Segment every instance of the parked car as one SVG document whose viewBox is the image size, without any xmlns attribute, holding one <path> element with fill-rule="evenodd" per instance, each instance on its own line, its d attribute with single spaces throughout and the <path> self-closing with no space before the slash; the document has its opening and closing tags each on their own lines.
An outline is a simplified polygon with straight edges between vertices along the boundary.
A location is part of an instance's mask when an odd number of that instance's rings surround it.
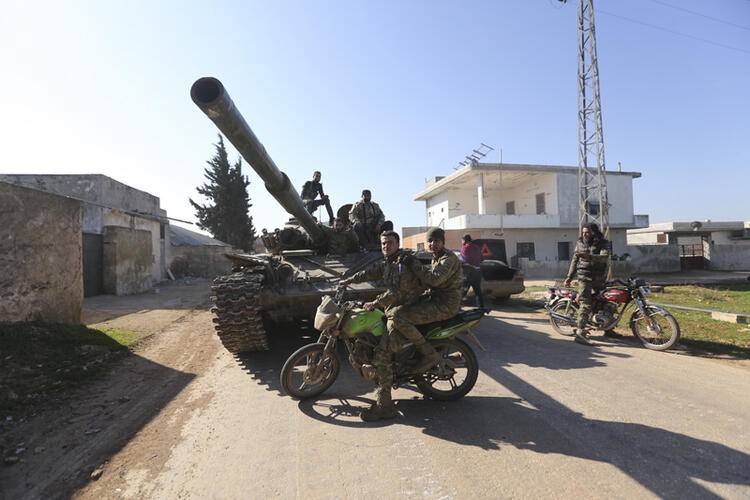
<svg viewBox="0 0 750 500">
<path fill-rule="evenodd" d="M 474 242 L 480 246 L 484 259 L 480 265 L 482 276 L 482 291 L 486 298 L 492 298 L 496 300 L 505 300 L 514 294 L 522 293 L 525 289 L 524 274 L 522 270 L 511 267 L 506 264 L 505 242 L 501 239 L 475 239 Z M 420 250 L 416 254 L 420 261 L 426 264 L 431 263 L 431 253 L 425 250 Z M 461 259 L 460 251 L 452 250 Z M 473 296 L 473 291 L 469 291 L 469 296 Z"/>
</svg>

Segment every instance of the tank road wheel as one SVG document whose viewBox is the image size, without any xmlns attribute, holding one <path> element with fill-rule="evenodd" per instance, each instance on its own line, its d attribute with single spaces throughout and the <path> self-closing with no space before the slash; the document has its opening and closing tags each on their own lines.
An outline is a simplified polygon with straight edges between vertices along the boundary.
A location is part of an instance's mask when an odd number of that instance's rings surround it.
<svg viewBox="0 0 750 500">
<path fill-rule="evenodd" d="M 552 312 L 573 318 L 569 321 L 556 318 L 550 315 L 550 322 L 554 330 L 558 333 L 566 336 L 570 336 L 574 335 L 574 330 L 576 326 L 578 307 L 569 299 L 561 299 L 550 308 Z"/>
<path fill-rule="evenodd" d="M 470 346 L 460 339 L 453 339 L 435 342 L 431 343 L 441 357 L 440 361 L 436 367 L 417 377 L 415 381 L 420 391 L 425 395 L 435 400 L 446 401 L 458 400 L 467 394 L 475 385 L 479 371 L 477 358 Z"/>
<path fill-rule="evenodd" d="M 645 307 L 647 319 L 642 315 L 640 310 L 636 309 L 630 319 L 630 327 L 635 336 L 641 341 L 646 348 L 654 350 L 666 350 L 673 346 L 679 339 L 680 335 L 680 329 L 678 324 L 674 317 L 665 309 L 655 306 L 649 305 Z"/>
<path fill-rule="evenodd" d="M 304 399 L 319 395 L 329 388 L 335 381 L 340 371 L 340 363 L 335 353 L 325 353 L 325 344 L 317 343 L 304 346 L 292 354 L 283 365 L 280 377 L 280 382 L 286 393 L 295 398 Z"/>
<path fill-rule="evenodd" d="M 264 276 L 263 271 L 265 266 L 257 266 L 225 276 L 216 277 L 211 287 L 215 304 L 211 311 L 217 316 L 213 319 L 216 331 L 222 343 L 229 352 L 235 354 L 251 351 L 269 350 L 267 335 L 260 313 L 260 307 L 258 303 L 259 294 Z"/>
</svg>

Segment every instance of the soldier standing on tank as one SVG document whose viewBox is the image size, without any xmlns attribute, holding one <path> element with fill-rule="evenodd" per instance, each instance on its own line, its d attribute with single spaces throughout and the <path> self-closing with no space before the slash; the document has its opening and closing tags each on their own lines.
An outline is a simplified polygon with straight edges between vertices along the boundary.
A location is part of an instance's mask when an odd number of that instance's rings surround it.
<svg viewBox="0 0 750 500">
<path fill-rule="evenodd" d="M 356 234 L 351 230 L 347 229 L 343 219 L 336 217 L 333 223 L 333 228 L 321 226 L 327 237 L 326 250 L 327 254 L 342 255 L 359 251 L 359 243 Z"/>
<path fill-rule="evenodd" d="M 321 172 L 316 170 L 313 174 L 313 179 L 304 184 L 300 195 L 307 210 L 312 215 L 319 206 L 325 206 L 329 217 L 329 226 L 333 226 L 334 222 L 334 217 L 328 196 L 324 194 L 322 183 L 320 182 L 321 176 Z M 314 199 L 318 196 L 320 196 L 319 200 Z"/>
<path fill-rule="evenodd" d="M 607 265 L 609 257 L 609 241 L 604 238 L 596 223 L 587 223 L 582 226 L 581 235 L 577 240 L 574 253 L 564 285 L 565 287 L 569 287 L 574 274 L 577 279 L 580 305 L 575 332 L 575 340 L 580 343 L 591 344 L 588 331 L 586 327 L 590 317 L 594 292 L 604 288 Z M 605 335 L 616 336 L 609 333 L 605 332 Z"/>
<path fill-rule="evenodd" d="M 383 213 L 378 204 L 371 201 L 371 192 L 368 188 L 362 191 L 362 199 L 354 204 L 350 210 L 349 215 L 349 219 L 353 226 L 353 228 L 359 239 L 360 245 L 366 248 L 370 248 L 377 240 L 378 235 L 384 228 L 385 218 Z"/>
<path fill-rule="evenodd" d="M 394 377 L 392 363 L 393 326 L 391 317 L 394 311 L 402 305 L 415 301 L 424 291 L 426 287 L 411 269 L 401 263 L 409 253 L 399 248 L 400 242 L 399 235 L 393 231 L 385 231 L 380 235 L 381 247 L 384 259 L 368 269 L 360 271 L 348 278 L 340 281 L 342 285 L 378 280 L 385 285 L 386 291 L 377 296 L 373 301 L 365 303 L 363 307 L 369 311 L 378 308 L 383 308 L 387 319 L 387 333 L 382 336 L 375 352 L 373 361 L 377 377 L 377 401 L 370 408 L 362 410 L 360 416 L 363 421 L 372 421 L 397 417 L 398 413 L 390 395 Z"/>
<path fill-rule="evenodd" d="M 463 278 L 462 263 L 454 253 L 445 249 L 445 234 L 443 229 L 435 227 L 427 232 L 428 245 L 433 254 L 430 267 L 423 266 L 415 257 L 401 259 L 429 288 L 427 293 L 419 297 L 416 302 L 397 308 L 393 313 L 393 326 L 403 337 L 412 342 L 422 355 L 422 361 L 413 368 L 414 373 L 420 373 L 436 365 L 440 358 L 438 354 L 415 326 L 451 318 L 459 311 L 463 293 Z"/>
</svg>

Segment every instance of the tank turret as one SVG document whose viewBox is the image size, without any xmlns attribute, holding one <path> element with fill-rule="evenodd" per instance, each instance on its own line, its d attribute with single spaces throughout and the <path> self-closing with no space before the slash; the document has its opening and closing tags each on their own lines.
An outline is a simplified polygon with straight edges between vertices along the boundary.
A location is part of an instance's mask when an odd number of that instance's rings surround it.
<svg viewBox="0 0 750 500">
<path fill-rule="evenodd" d="M 301 198 L 292 186 L 287 175 L 278 168 L 236 107 L 220 81 L 212 77 L 199 78 L 192 86 L 190 94 L 193 101 L 215 124 L 264 182 L 267 190 L 307 233 L 313 246 L 320 247 L 325 243 L 326 235 L 306 209 Z"/>
<path fill-rule="evenodd" d="M 293 218 L 283 229 L 272 232 L 263 231 L 261 237 L 268 252 L 264 254 L 241 254 L 227 255 L 233 264 L 233 274 L 216 277 L 211 288 L 215 306 L 212 310 L 217 334 L 227 350 L 233 353 L 270 349 L 269 332 L 278 324 L 296 320 L 310 320 L 323 296 L 335 293 L 339 279 L 367 267 L 382 258 L 381 252 L 361 251 L 354 236 L 354 244 L 347 246 L 346 254 L 331 254 L 340 246 L 328 245 L 336 240 L 332 229 L 319 226 L 307 211 L 300 197 L 292 187 L 288 177 L 275 164 L 235 106 L 221 82 L 215 78 L 207 77 L 198 80 L 192 85 L 190 94 L 193 101 L 215 124 L 264 182 L 267 190 Z M 348 295 L 354 300 L 371 300 L 384 290 L 381 284 L 365 283 L 355 285 Z M 346 205 L 339 210 L 339 215 L 348 213 Z"/>
</svg>

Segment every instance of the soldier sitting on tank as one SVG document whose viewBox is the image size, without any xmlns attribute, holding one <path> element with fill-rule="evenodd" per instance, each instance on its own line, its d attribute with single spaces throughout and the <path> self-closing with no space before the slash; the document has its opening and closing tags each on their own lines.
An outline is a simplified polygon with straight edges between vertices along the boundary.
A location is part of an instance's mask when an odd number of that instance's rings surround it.
<svg viewBox="0 0 750 500">
<path fill-rule="evenodd" d="M 341 217 L 335 217 L 333 224 L 333 228 L 322 226 L 321 227 L 326 235 L 326 254 L 342 255 L 357 252 L 360 248 L 358 239 L 355 233 L 346 227 L 345 222 Z"/>
<path fill-rule="evenodd" d="M 387 289 L 370 302 L 365 303 L 363 307 L 369 311 L 378 308 L 383 308 L 387 319 L 387 333 L 382 336 L 375 352 L 373 361 L 377 377 L 377 402 L 369 408 L 361 412 L 360 416 L 363 421 L 371 421 L 396 417 L 398 414 L 392 401 L 391 390 L 394 375 L 392 369 L 392 351 L 396 342 L 392 315 L 405 304 L 413 303 L 424 291 L 426 287 L 413 272 L 400 262 L 409 253 L 399 248 L 400 240 L 399 235 L 392 231 L 384 231 L 380 236 L 381 248 L 384 258 L 369 268 L 358 272 L 346 279 L 341 280 L 340 284 L 358 283 L 366 281 L 381 281 Z M 420 335 L 423 344 L 425 339 Z"/>
<path fill-rule="evenodd" d="M 321 176 L 321 172 L 316 170 L 313 174 L 313 179 L 304 183 L 300 195 L 307 210 L 312 215 L 318 207 L 325 206 L 329 217 L 329 226 L 333 226 L 334 222 L 334 217 L 328 196 L 324 194 L 322 183 L 320 182 Z M 315 200 L 317 196 L 321 196 L 319 200 Z"/>
<path fill-rule="evenodd" d="M 358 238 L 361 246 L 367 249 L 377 248 L 378 242 L 378 235 L 384 230 L 383 226 L 385 222 L 384 214 L 377 203 L 371 201 L 371 192 L 368 188 L 362 191 L 362 199 L 354 204 L 351 208 L 349 214 L 349 219 Z"/>
</svg>

